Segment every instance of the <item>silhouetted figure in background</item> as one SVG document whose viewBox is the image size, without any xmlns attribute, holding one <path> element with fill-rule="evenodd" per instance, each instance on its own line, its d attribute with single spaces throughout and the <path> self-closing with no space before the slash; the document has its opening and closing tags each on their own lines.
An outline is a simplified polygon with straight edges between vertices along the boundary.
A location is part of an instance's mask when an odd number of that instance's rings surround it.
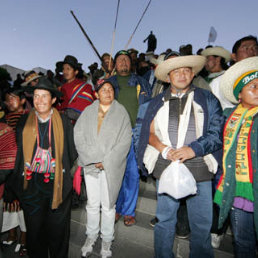
<svg viewBox="0 0 258 258">
<path fill-rule="evenodd" d="M 181 56 L 191 55 L 193 54 L 192 51 L 192 45 L 190 44 L 186 44 L 188 45 L 181 45 L 179 49 L 179 52 Z"/>
<path fill-rule="evenodd" d="M 21 85 L 24 81 L 21 76 L 21 74 L 17 74 L 16 80 L 14 82 L 13 87 L 16 88 L 20 88 Z"/>
<path fill-rule="evenodd" d="M 143 41 L 145 43 L 147 39 L 148 41 L 148 45 L 147 52 L 154 52 L 157 46 L 157 40 L 155 36 L 152 31 L 151 31 L 147 38 Z"/>
</svg>

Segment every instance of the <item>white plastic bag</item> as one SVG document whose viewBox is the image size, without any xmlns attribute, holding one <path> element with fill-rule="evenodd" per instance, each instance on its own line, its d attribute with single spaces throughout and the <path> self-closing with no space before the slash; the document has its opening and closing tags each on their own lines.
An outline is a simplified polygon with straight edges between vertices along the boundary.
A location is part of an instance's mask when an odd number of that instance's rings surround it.
<svg viewBox="0 0 258 258">
<path fill-rule="evenodd" d="M 192 174 L 184 164 L 179 162 L 180 161 L 175 161 L 170 164 L 163 172 L 160 178 L 159 182 L 158 193 L 160 194 L 165 193 L 171 196 L 176 199 L 179 199 L 196 193 L 197 189 L 196 184 L 196 182 Z"/>
</svg>

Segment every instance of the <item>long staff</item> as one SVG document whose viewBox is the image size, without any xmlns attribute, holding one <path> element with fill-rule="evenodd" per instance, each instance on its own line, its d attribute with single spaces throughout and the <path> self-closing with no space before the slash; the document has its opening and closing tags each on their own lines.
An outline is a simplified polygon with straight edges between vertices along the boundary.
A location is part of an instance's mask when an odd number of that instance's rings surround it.
<svg viewBox="0 0 258 258">
<path fill-rule="evenodd" d="M 95 47 L 91 40 L 82 26 L 75 15 L 72 10 L 70 11 L 72 15 L 76 21 L 84 35 L 87 39 L 93 49 L 97 55 L 100 60 L 100 62 L 101 60 L 102 62 L 101 57 L 99 53 Z"/>
<path fill-rule="evenodd" d="M 118 0 L 116 13 L 116 17 L 114 27 L 112 39 L 112 41 L 110 53 L 109 66 L 108 70 L 112 69 L 111 68 L 110 65 L 111 67 L 111 60 L 113 52 L 114 47 L 115 35 L 117 22 L 118 16 L 119 7 L 120 3 L 120 0 Z"/>
<path fill-rule="evenodd" d="M 126 51 L 128 47 L 132 39 L 132 38 L 134 35 L 140 23 L 143 18 L 143 17 L 145 14 L 151 2 L 151 0 L 150 0 L 145 9 L 141 17 L 134 30 L 127 43 L 125 47 L 125 49 Z"/>
</svg>

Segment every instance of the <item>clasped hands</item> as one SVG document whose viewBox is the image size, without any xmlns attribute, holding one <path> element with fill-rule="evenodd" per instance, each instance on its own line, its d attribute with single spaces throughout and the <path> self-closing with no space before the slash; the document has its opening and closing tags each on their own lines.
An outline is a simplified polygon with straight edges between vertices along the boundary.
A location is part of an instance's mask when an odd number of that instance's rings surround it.
<svg viewBox="0 0 258 258">
<path fill-rule="evenodd" d="M 101 170 L 104 170 L 103 164 L 100 162 L 98 163 L 97 164 L 96 162 L 95 167 Z"/>
<path fill-rule="evenodd" d="M 175 150 L 170 147 L 166 146 L 162 151 L 162 155 L 164 159 L 167 159 L 173 161 L 179 160 L 182 164 L 185 160 L 191 159 L 195 157 L 195 153 L 191 147 L 185 146 L 184 146 L 180 148 Z"/>
</svg>

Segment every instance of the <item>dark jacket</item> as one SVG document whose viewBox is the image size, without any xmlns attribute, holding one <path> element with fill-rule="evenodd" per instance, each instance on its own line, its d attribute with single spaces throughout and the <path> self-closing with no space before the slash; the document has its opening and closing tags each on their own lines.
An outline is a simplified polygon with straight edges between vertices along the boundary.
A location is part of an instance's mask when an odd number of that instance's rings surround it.
<svg viewBox="0 0 258 258">
<path fill-rule="evenodd" d="M 222 110 L 219 102 L 217 98 L 209 91 L 192 86 L 190 86 L 194 88 L 194 101 L 202 107 L 204 114 L 204 118 L 203 135 L 189 145 L 194 151 L 197 156 L 204 156 L 211 153 L 215 158 L 221 165 L 222 151 L 222 133 L 224 122 L 224 118 L 222 114 Z M 147 173 L 146 169 L 143 163 L 143 159 L 146 147 L 149 141 L 150 125 L 155 116 L 164 103 L 163 99 L 165 91 L 154 98 L 150 101 L 140 106 L 136 123 L 134 137 L 137 161 L 140 169 L 145 177 Z"/>
<path fill-rule="evenodd" d="M 71 123 L 65 115 L 61 115 L 64 131 L 64 139 L 63 162 L 63 167 L 64 171 L 63 176 L 63 200 L 65 200 L 66 196 L 71 192 L 72 188 L 72 178 L 70 172 L 70 170 L 77 156 L 77 154 L 74 143 L 73 132 L 73 127 Z M 8 196 L 9 200 L 7 201 L 11 201 L 10 198 L 15 198 L 16 195 L 21 202 L 21 207 L 22 205 L 24 196 L 27 190 L 23 190 L 24 178 L 24 173 L 23 175 L 24 168 L 23 145 L 22 139 L 22 135 L 25 124 L 29 114 L 25 114 L 27 115 L 22 116 L 17 126 L 17 144 L 18 148 L 14 172 L 10 177 L 8 181 L 8 187 L 11 188 L 15 196 Z M 28 189 L 31 189 L 30 185 L 32 180 L 30 180 L 28 185 Z M 34 150 L 35 152 L 36 143 Z"/>
<path fill-rule="evenodd" d="M 135 87 L 139 84 L 141 87 L 139 97 L 139 105 L 143 104 L 151 98 L 151 87 L 148 81 L 144 79 L 144 78 L 133 73 L 132 72 L 128 82 L 129 87 L 130 86 Z M 116 75 L 111 77 L 107 80 L 111 82 L 115 89 L 115 98 L 117 99 L 119 92 L 120 87 L 119 86 L 117 79 L 117 77 Z"/>
</svg>

